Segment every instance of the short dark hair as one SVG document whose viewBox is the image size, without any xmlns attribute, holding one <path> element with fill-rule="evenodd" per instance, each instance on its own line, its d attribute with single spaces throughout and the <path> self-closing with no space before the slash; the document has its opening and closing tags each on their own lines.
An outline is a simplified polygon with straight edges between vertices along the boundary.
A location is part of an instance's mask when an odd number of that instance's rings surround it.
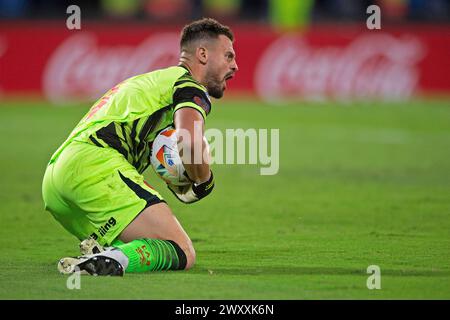
<svg viewBox="0 0 450 320">
<path fill-rule="evenodd" d="M 204 39 L 217 39 L 219 35 L 224 35 L 228 37 L 231 41 L 234 41 L 234 36 L 231 30 L 228 26 L 223 25 L 214 19 L 210 18 L 202 18 L 204 19 L 197 20 L 187 25 L 185 25 L 181 32 L 180 48 L 183 49 L 193 41 Z"/>
</svg>

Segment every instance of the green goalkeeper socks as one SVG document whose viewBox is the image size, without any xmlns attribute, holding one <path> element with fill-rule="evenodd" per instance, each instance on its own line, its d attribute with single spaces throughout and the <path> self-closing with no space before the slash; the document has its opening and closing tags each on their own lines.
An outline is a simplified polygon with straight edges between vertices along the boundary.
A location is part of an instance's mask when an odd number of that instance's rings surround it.
<svg viewBox="0 0 450 320">
<path fill-rule="evenodd" d="M 133 273 L 151 271 L 174 270 L 184 269 L 187 263 L 185 254 L 179 246 L 173 241 L 169 240 L 147 239 L 137 239 L 127 243 L 117 240 L 112 243 L 112 246 L 121 250 L 128 258 L 128 265 L 125 271 L 128 273 Z"/>
</svg>

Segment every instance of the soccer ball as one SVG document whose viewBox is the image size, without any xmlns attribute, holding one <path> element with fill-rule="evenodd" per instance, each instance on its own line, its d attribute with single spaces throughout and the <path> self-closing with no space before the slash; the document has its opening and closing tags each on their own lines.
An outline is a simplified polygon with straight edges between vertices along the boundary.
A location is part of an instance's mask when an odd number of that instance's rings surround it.
<svg viewBox="0 0 450 320">
<path fill-rule="evenodd" d="M 175 129 L 172 127 L 168 127 L 158 134 L 153 142 L 151 154 L 151 164 L 156 173 L 167 183 L 169 183 L 175 186 L 183 186 L 191 183 L 185 175 L 185 169 L 180 157 L 177 142 L 177 135 Z"/>
</svg>

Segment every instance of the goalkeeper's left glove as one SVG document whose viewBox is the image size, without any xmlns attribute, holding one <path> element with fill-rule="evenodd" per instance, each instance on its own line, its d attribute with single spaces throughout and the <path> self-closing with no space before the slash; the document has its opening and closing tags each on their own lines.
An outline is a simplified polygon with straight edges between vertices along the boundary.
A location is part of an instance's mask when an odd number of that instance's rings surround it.
<svg viewBox="0 0 450 320">
<path fill-rule="evenodd" d="M 211 170 L 210 178 L 205 182 L 198 184 L 194 183 L 194 182 L 188 185 L 184 186 L 176 186 L 169 184 L 167 184 L 168 187 L 177 198 L 182 202 L 187 204 L 195 202 L 205 197 L 211 193 L 214 187 L 214 178 Z"/>
</svg>

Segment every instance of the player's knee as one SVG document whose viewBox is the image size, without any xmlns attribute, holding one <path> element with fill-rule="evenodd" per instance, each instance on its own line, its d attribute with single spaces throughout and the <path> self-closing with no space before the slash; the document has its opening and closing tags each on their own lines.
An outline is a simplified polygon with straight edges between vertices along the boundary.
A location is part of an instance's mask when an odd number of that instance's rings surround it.
<svg viewBox="0 0 450 320">
<path fill-rule="evenodd" d="M 191 244 L 185 247 L 184 250 L 183 250 L 186 256 L 186 263 L 185 270 L 187 270 L 193 267 L 194 263 L 195 265 L 196 255 L 195 250 L 192 244 L 191 242 Z"/>
<path fill-rule="evenodd" d="M 179 263 L 176 269 L 181 270 L 185 270 L 189 269 L 194 265 L 196 256 L 194 248 L 191 241 L 189 240 L 185 242 L 177 242 L 169 240 L 172 244 L 176 251 L 178 256 Z"/>
</svg>

